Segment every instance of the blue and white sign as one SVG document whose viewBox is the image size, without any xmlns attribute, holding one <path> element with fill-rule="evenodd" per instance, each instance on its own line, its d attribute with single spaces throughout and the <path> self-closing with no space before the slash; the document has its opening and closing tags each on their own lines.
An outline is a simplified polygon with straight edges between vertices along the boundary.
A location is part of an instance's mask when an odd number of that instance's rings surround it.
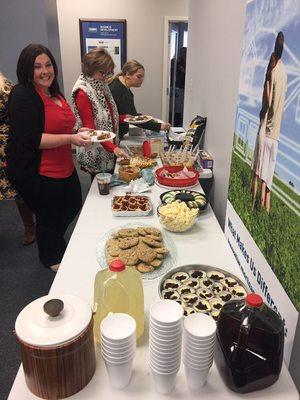
<svg viewBox="0 0 300 400">
<path fill-rule="evenodd" d="M 120 71 L 123 65 L 126 61 L 126 20 L 108 21 L 110 20 L 87 20 L 81 19 L 80 22 L 81 48 L 81 54 L 82 56 L 94 48 L 99 47 L 105 48 L 111 55 L 116 66 L 116 71 Z"/>
<path fill-rule="evenodd" d="M 276 310 L 281 316 L 285 324 L 285 361 L 289 363 L 300 306 L 300 287 L 299 270 L 300 248 L 300 74 L 300 5 L 299 0 L 248 0 L 241 67 L 230 176 L 225 231 L 228 241 L 250 289 L 263 296 L 265 303 Z"/>
</svg>

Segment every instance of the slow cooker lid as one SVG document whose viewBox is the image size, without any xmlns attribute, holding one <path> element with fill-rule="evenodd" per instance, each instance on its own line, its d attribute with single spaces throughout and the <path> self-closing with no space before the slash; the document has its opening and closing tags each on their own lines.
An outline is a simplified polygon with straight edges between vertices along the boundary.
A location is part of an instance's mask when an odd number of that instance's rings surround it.
<svg viewBox="0 0 300 400">
<path fill-rule="evenodd" d="M 79 297 L 72 295 L 47 295 L 36 300 L 27 305 L 20 313 L 17 318 L 15 325 L 15 330 L 18 337 L 23 341 L 29 344 L 37 346 L 51 346 L 65 343 L 78 336 L 87 326 L 91 320 L 92 312 L 91 308 L 87 301 Z M 56 316 L 48 315 L 44 309 L 44 304 L 53 299 L 60 299 L 63 303 L 63 309 L 60 311 L 62 303 L 57 301 L 59 314 Z M 50 312 L 50 314 L 55 315 L 55 313 Z"/>
</svg>

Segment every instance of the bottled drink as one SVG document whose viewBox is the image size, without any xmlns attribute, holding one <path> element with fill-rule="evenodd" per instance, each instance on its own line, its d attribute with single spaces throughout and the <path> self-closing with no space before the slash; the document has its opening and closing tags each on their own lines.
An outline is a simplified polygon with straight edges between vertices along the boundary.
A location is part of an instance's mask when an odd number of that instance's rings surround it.
<svg viewBox="0 0 300 400">
<path fill-rule="evenodd" d="M 132 267 L 126 267 L 122 260 L 117 259 L 112 261 L 108 268 L 100 271 L 96 274 L 94 285 L 94 335 L 97 342 L 100 342 L 100 322 L 111 312 L 126 313 L 130 315 L 135 319 L 137 326 L 136 334 L 138 339 L 143 335 L 144 327 L 144 298 L 141 274 Z"/>
<path fill-rule="evenodd" d="M 278 314 L 265 304 L 260 296 L 256 294 L 250 294 L 243 300 L 236 300 L 226 303 L 221 310 L 218 321 L 215 360 L 220 373 L 228 387 L 236 392 L 245 393 L 262 389 L 271 385 L 278 379 L 282 366 L 284 342 L 284 326 L 282 321 Z"/>
</svg>

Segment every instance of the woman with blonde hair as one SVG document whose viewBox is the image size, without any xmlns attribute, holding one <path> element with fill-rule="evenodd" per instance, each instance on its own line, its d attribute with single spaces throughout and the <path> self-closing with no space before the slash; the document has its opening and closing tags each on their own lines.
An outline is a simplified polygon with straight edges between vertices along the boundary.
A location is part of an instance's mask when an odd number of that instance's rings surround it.
<svg viewBox="0 0 300 400">
<path fill-rule="evenodd" d="M 16 204 L 24 226 L 24 230 L 23 245 L 29 245 L 35 241 L 35 225 L 33 215 L 31 211 L 23 200 L 13 188 L 7 178 L 5 171 L 6 162 L 5 159 L 5 152 L 8 136 L 9 129 L 8 118 L 8 98 L 13 86 L 11 82 L 0 72 L 0 200 L 9 199 L 15 199 L 15 204 Z"/>
<path fill-rule="evenodd" d="M 111 81 L 109 85 L 112 94 L 117 106 L 120 117 L 120 121 L 119 134 L 121 139 L 128 132 L 129 124 L 124 121 L 126 115 L 138 115 L 134 102 L 134 96 L 131 90 L 132 87 L 141 87 L 145 77 L 145 70 L 142 64 L 135 60 L 129 60 L 122 66 L 122 71 L 115 76 Z M 162 123 L 151 120 L 138 126 L 140 127 L 154 131 L 168 131 L 170 127 L 170 123 L 162 122 Z"/>
<path fill-rule="evenodd" d="M 108 141 L 101 144 L 93 144 L 91 149 L 79 149 L 77 153 L 77 159 L 82 169 L 90 173 L 92 179 L 99 172 L 108 172 L 113 173 L 115 165 L 116 156 L 127 157 L 126 153 L 118 147 L 119 139 L 119 117 L 116 105 L 109 89 L 107 82 L 109 78 L 113 75 L 115 65 L 109 53 L 104 48 L 96 48 L 85 54 L 83 58 L 82 71 L 72 90 L 72 101 L 77 123 L 77 127 L 85 126 L 91 129 L 108 131 L 116 133 L 115 143 Z"/>
</svg>

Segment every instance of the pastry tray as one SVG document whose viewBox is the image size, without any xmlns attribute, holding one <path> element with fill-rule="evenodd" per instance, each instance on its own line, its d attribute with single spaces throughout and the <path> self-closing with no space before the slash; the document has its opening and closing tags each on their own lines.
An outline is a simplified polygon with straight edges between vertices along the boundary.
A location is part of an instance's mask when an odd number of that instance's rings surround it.
<svg viewBox="0 0 300 400">
<path fill-rule="evenodd" d="M 217 271 L 224 274 L 226 278 L 232 278 L 236 281 L 238 286 L 240 286 L 245 290 L 246 294 L 251 293 L 251 292 L 245 283 L 239 278 L 225 269 L 218 268 L 213 266 L 204 265 L 200 264 L 192 264 L 180 266 L 172 269 L 167 272 L 161 279 L 159 283 L 158 288 L 159 295 L 162 299 L 164 294 L 162 294 L 164 282 L 172 277 L 175 273 L 180 272 L 188 272 L 192 270 L 200 270 L 206 273 L 213 271 Z M 214 292 L 214 298 L 216 298 L 219 296 Z M 238 298 L 234 295 L 231 300 Z M 211 311 L 207 313 L 211 315 Z M 219 283 L 216 280 L 215 283 Z M 231 289 L 226 289 L 229 290 Z"/>
<path fill-rule="evenodd" d="M 149 209 L 145 211 L 139 210 L 133 211 L 135 210 L 129 210 L 119 211 L 113 210 L 113 205 L 116 197 L 125 197 L 125 195 L 117 195 L 119 196 L 114 196 L 111 201 L 111 207 L 113 215 L 117 217 L 138 217 L 147 216 L 152 213 L 152 209 L 153 210 L 151 201 L 149 197 L 144 195 L 132 195 L 135 197 L 142 197 L 147 198 L 149 206 Z"/>
</svg>

